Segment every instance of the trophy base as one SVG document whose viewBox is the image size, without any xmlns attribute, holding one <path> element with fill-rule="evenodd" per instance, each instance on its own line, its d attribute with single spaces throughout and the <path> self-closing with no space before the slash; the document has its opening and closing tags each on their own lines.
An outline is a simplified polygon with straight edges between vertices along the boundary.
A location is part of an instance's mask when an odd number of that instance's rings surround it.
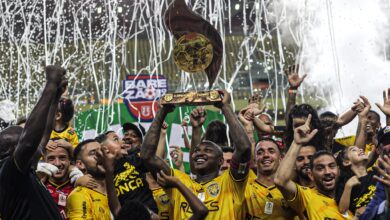
<svg viewBox="0 0 390 220">
<path fill-rule="evenodd" d="M 199 91 L 197 92 L 193 91 L 189 92 L 173 93 L 166 93 L 163 97 L 162 95 L 160 103 L 163 105 L 204 105 L 216 103 L 222 101 L 222 97 L 220 95 L 217 90 L 212 90 L 210 91 Z"/>
</svg>

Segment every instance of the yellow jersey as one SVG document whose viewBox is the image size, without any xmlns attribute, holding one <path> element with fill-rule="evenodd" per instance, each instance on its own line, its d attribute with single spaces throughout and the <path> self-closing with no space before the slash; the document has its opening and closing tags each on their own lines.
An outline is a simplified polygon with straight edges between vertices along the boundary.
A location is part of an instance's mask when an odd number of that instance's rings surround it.
<svg viewBox="0 0 390 220">
<path fill-rule="evenodd" d="M 67 127 L 67 128 L 61 131 L 57 131 L 53 129 L 50 136 L 50 139 L 59 138 L 63 139 L 70 143 L 73 147 L 74 149 L 78 144 L 79 142 L 78 137 L 76 133 L 72 127 L 70 126 Z"/>
<path fill-rule="evenodd" d="M 186 174 L 178 170 L 172 170 L 174 176 L 181 180 L 205 205 L 208 208 L 209 212 L 206 218 L 210 220 L 221 219 L 231 220 L 236 219 L 242 219 L 242 207 L 244 198 L 244 194 L 247 181 L 247 177 L 237 181 L 231 174 L 230 168 L 222 173 L 222 174 L 210 181 L 205 183 L 198 183 L 193 180 Z M 181 220 L 188 219 L 193 215 L 189 204 L 177 189 L 174 188 L 166 191 L 170 198 L 173 209 L 170 219 L 179 219 Z"/>
<path fill-rule="evenodd" d="M 337 203 L 333 198 L 326 196 L 320 193 L 314 188 L 310 188 L 301 186 L 296 183 L 297 191 L 295 197 L 291 200 L 287 200 L 289 205 L 298 213 L 304 213 L 305 218 L 311 220 L 331 220 L 348 219 L 352 219 L 353 215 L 349 211 L 343 214 L 339 212 Z"/>
<path fill-rule="evenodd" d="M 161 220 L 168 220 L 170 215 L 170 208 L 171 210 L 170 201 L 168 196 L 166 193 L 163 188 L 155 188 L 157 189 L 152 189 L 153 196 L 158 208 L 158 214 Z"/>
<path fill-rule="evenodd" d="M 67 215 L 70 220 L 80 220 L 78 219 L 87 220 L 97 220 L 95 219 L 104 220 L 111 220 L 110 208 L 109 207 L 108 200 L 107 196 L 101 193 L 85 187 L 77 186 L 71 193 L 68 197 L 66 205 Z"/>
<path fill-rule="evenodd" d="M 336 142 L 346 147 L 352 146 L 356 144 L 355 143 L 356 136 L 352 135 L 353 136 L 342 137 L 344 138 L 339 138 L 335 139 Z M 365 151 L 366 154 L 368 155 L 373 149 L 374 145 L 370 143 L 371 144 L 366 144 Z"/>
<path fill-rule="evenodd" d="M 286 220 L 290 219 L 293 220 L 296 215 L 293 209 L 288 206 L 287 202 L 279 190 L 275 185 L 267 187 L 255 179 L 254 181 L 248 182 L 245 191 L 244 214 L 246 220 L 258 219 L 281 220 Z"/>
</svg>

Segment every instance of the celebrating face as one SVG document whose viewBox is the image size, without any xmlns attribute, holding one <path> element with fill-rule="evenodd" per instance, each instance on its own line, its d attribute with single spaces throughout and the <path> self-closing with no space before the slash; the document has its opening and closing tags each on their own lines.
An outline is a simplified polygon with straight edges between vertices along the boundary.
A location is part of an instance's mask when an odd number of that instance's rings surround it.
<svg viewBox="0 0 390 220">
<path fill-rule="evenodd" d="M 102 158 L 101 145 L 97 142 L 91 142 L 83 146 L 83 151 L 79 154 L 81 154 L 81 158 L 76 163 L 79 169 L 84 171 L 88 174 L 90 174 L 95 178 L 100 179 L 104 178 L 105 174 L 105 170 L 102 163 Z"/>
<path fill-rule="evenodd" d="M 340 174 L 339 168 L 334 157 L 325 154 L 318 157 L 313 161 L 313 168 L 310 176 L 315 183 L 318 190 L 323 192 L 326 193 L 330 193 L 334 192 L 337 182 L 338 178 Z"/>
<path fill-rule="evenodd" d="M 221 165 L 223 164 L 223 156 L 222 149 L 215 145 L 217 144 L 212 144 L 203 142 L 196 147 L 194 149 L 191 160 L 192 163 L 196 173 L 201 174 L 216 171 L 214 170 L 219 170 Z"/>
<path fill-rule="evenodd" d="M 265 175 L 269 175 L 275 173 L 277 169 L 279 166 L 281 159 L 281 155 L 277 145 L 273 142 L 268 140 L 263 140 L 265 141 L 260 141 L 257 145 L 255 150 L 257 169 L 259 173 Z"/>
<path fill-rule="evenodd" d="M 57 147 L 53 150 L 48 150 L 46 154 L 45 155 L 45 162 L 49 163 L 57 167 L 58 168 L 58 172 L 53 175 L 52 178 L 57 182 L 65 182 L 68 177 L 68 171 L 70 164 L 70 159 L 68 151 L 65 148 L 61 147 Z"/>
<path fill-rule="evenodd" d="M 309 176 L 310 170 L 311 172 L 310 165 L 310 161 L 316 150 L 314 146 L 308 145 L 310 146 L 302 146 L 300 150 L 298 156 L 296 160 L 296 168 L 298 176 L 306 180 L 310 180 Z"/>
</svg>

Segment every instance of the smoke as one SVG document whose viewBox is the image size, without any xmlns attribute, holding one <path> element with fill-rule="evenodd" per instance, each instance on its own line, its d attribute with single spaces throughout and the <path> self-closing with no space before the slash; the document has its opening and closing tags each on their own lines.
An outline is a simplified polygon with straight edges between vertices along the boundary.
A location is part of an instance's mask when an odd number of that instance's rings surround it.
<svg viewBox="0 0 390 220">
<path fill-rule="evenodd" d="M 375 105 L 375 101 L 383 104 L 382 91 L 390 87 L 390 63 L 387 58 L 389 38 L 389 2 L 377 0 L 368 1 L 362 0 L 322 0 L 318 1 L 288 0 L 278 0 L 272 6 L 279 21 L 282 34 L 283 42 L 295 44 L 299 49 L 297 63 L 303 64 L 303 69 L 308 75 L 302 90 L 307 94 L 326 100 L 327 106 L 322 110 L 329 110 L 339 114 L 349 109 L 354 101 L 361 95 L 368 97 L 373 110 L 381 113 L 382 125 L 384 125 L 385 117 Z M 357 119 L 343 129 L 345 135 L 355 134 Z"/>
</svg>

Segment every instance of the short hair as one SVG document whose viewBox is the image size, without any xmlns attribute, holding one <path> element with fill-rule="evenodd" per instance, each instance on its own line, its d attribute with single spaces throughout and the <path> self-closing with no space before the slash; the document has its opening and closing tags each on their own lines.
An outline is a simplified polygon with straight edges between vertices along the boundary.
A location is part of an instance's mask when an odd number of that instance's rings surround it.
<svg viewBox="0 0 390 220">
<path fill-rule="evenodd" d="M 208 125 L 204 134 L 204 139 L 207 140 L 211 141 L 221 146 L 224 146 L 228 144 L 228 137 L 226 133 L 227 129 L 227 128 L 226 124 L 219 120 L 212 120 Z"/>
<path fill-rule="evenodd" d="M 23 128 L 15 125 L 16 126 L 11 126 L 5 129 L 0 132 L 0 159 L 2 159 L 12 154 L 16 147 L 19 141 L 21 135 L 23 131 Z"/>
<path fill-rule="evenodd" d="M 222 146 L 221 148 L 222 148 L 223 153 L 234 153 L 234 148 L 226 146 Z"/>
<path fill-rule="evenodd" d="M 327 112 L 323 112 L 322 115 L 321 113 L 319 117 L 321 120 L 325 118 L 330 118 L 337 119 L 338 116 L 334 113 L 329 111 L 325 111 Z"/>
<path fill-rule="evenodd" d="M 324 150 L 321 150 L 317 151 L 317 152 L 313 154 L 312 158 L 310 160 L 310 167 L 313 171 L 314 165 L 314 160 L 322 156 L 327 155 L 331 157 L 336 161 L 334 162 L 337 162 L 336 159 L 332 153 L 328 151 Z"/>
<path fill-rule="evenodd" d="M 146 220 L 151 219 L 151 215 L 148 209 L 141 203 L 136 201 L 130 200 L 129 200 L 125 202 L 125 203 L 121 208 L 116 218 L 114 219 L 119 220 L 139 219 Z"/>
<path fill-rule="evenodd" d="M 280 154 L 283 154 L 284 153 L 283 148 L 282 150 L 278 142 L 272 138 L 270 138 L 266 137 L 268 138 L 263 138 L 258 141 L 255 145 L 255 152 L 254 152 L 256 155 L 256 149 L 258 145 L 258 143 L 259 145 L 261 141 L 262 142 L 266 141 L 271 142 L 276 145 L 277 149 L 279 150 Z"/>
<path fill-rule="evenodd" d="M 90 143 L 95 142 L 99 142 L 94 139 L 87 139 L 83 141 L 78 144 L 74 150 L 73 153 L 74 160 L 76 160 L 80 159 L 80 155 L 82 151 L 84 146 Z"/>
<path fill-rule="evenodd" d="M 59 101 L 58 110 L 62 115 L 62 122 L 65 124 L 69 123 L 73 117 L 74 113 L 74 106 L 72 100 L 67 98 L 61 97 Z"/>
<path fill-rule="evenodd" d="M 380 116 L 376 111 L 372 110 L 370 110 L 369 113 L 371 113 L 375 114 L 378 118 L 378 122 L 380 123 Z"/>
<path fill-rule="evenodd" d="M 219 156 L 222 156 L 223 158 L 223 151 L 221 146 L 212 141 L 208 140 L 202 140 L 201 143 L 200 142 L 198 146 L 202 145 L 202 144 L 215 147 L 217 149 Z"/>
</svg>

